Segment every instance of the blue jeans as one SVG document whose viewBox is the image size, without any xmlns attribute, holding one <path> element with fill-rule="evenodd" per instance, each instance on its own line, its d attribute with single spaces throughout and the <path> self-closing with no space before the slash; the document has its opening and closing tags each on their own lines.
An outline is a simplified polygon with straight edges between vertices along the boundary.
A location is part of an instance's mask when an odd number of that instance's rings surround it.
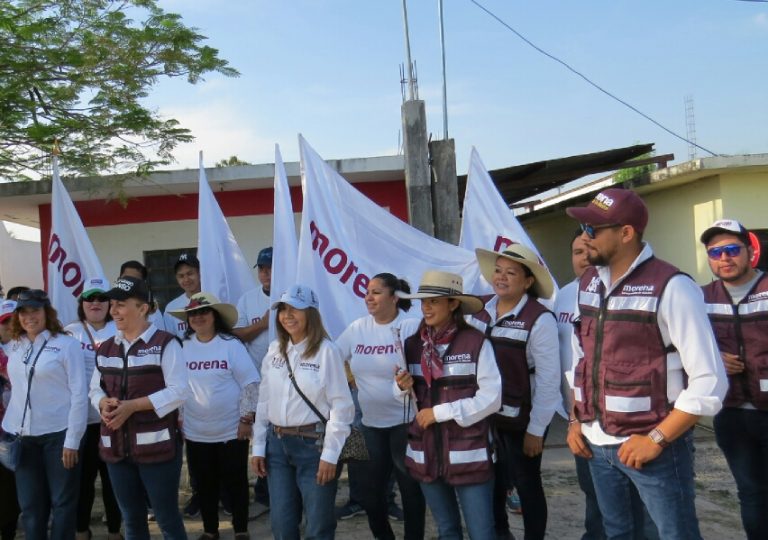
<svg viewBox="0 0 768 540">
<path fill-rule="evenodd" d="M 688 433 L 673 442 L 655 459 L 647 463 L 639 470 L 623 465 L 618 458 L 619 445 L 598 446 L 590 443 L 593 458 L 589 462 L 590 468 L 607 538 L 612 539 L 630 540 L 634 538 L 634 522 L 632 508 L 630 484 L 634 484 L 652 519 L 658 528 L 659 536 L 665 540 L 701 540 L 695 506 L 692 432 Z"/>
<path fill-rule="evenodd" d="M 472 540 L 495 540 L 493 508 L 493 490 L 494 482 L 493 478 L 483 483 L 455 486 L 450 485 L 439 479 L 430 483 L 422 482 L 420 486 L 437 525 L 440 540 L 453 540 L 462 539 L 461 515 L 463 515 L 467 530 Z"/>
<path fill-rule="evenodd" d="M 306 518 L 305 539 L 334 539 L 336 526 L 335 511 L 335 499 L 337 487 L 336 479 L 322 486 L 317 484 L 316 477 L 320 459 L 320 449 L 315 438 L 294 436 L 278 436 L 270 429 L 267 437 L 266 454 L 266 462 L 269 481 L 270 513 L 273 537 L 278 540 L 298 540 L 302 509 L 302 505 Z"/>
<path fill-rule="evenodd" d="M 742 523 L 749 540 L 768 538 L 768 411 L 750 410 L 730 407 L 722 409 L 714 418 L 714 426 L 717 444 L 721 448 L 736 482 L 740 503 Z"/>
<path fill-rule="evenodd" d="M 51 540 L 70 540 L 74 537 L 76 525 L 76 514 L 79 488 L 80 470 L 79 462 L 73 469 L 65 469 L 62 462 L 63 447 L 66 431 L 35 436 L 25 436 L 21 438 L 21 457 L 16 472 L 16 481 L 18 498 L 22 513 L 22 521 L 25 532 L 25 538 L 29 540 L 44 540 L 48 538 L 48 526 L 49 514 L 52 518 L 50 536 Z"/>
<path fill-rule="evenodd" d="M 126 540 L 149 540 L 150 536 L 147 521 L 147 504 L 145 490 L 165 540 L 186 540 L 187 536 L 178 506 L 179 481 L 182 462 L 182 444 L 178 443 L 175 458 L 165 462 L 149 464 L 138 464 L 128 459 L 107 465 L 114 492 L 124 520 Z"/>
</svg>

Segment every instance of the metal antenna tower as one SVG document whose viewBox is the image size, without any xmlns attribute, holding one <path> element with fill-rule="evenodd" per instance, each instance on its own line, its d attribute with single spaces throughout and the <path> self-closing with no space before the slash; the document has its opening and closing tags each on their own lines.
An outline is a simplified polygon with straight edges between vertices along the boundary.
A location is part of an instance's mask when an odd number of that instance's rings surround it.
<svg viewBox="0 0 768 540">
<path fill-rule="evenodd" d="M 407 82 L 409 100 L 414 100 L 418 99 L 418 94 L 416 86 L 414 65 L 411 60 L 411 54 L 409 32 L 406 0 L 402 0 L 402 4 L 404 27 L 406 62 L 405 70 L 401 71 L 401 75 L 406 75 L 400 79 Z"/>
<path fill-rule="evenodd" d="M 696 157 L 696 130 L 695 121 L 694 102 L 692 94 L 687 94 L 684 99 L 685 106 L 686 126 L 686 137 L 688 141 L 688 159 L 693 161 Z"/>
</svg>

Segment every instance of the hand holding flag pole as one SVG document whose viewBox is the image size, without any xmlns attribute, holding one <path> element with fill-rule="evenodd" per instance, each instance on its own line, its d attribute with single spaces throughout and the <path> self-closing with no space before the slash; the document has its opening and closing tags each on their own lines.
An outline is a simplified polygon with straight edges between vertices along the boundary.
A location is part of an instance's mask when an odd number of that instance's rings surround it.
<svg viewBox="0 0 768 540">
<path fill-rule="evenodd" d="M 401 386 L 401 382 L 407 382 L 408 386 L 408 411 L 404 411 L 404 422 L 407 422 L 411 405 L 418 412 L 416 396 L 412 386 L 413 382 L 407 368 L 407 364 L 400 335 L 400 329 L 393 326 L 391 330 L 393 334 L 395 349 L 399 356 L 400 363 L 395 374 L 395 378 L 398 388 L 405 389 Z"/>
</svg>

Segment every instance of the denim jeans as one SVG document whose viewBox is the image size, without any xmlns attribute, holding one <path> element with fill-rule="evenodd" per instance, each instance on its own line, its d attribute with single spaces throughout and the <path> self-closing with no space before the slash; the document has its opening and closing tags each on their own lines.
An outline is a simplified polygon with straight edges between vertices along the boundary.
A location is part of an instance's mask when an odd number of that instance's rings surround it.
<svg viewBox="0 0 768 540">
<path fill-rule="evenodd" d="M 150 540 L 147 520 L 147 501 L 145 495 L 145 491 L 165 540 L 186 540 L 187 537 L 178 504 L 179 482 L 182 460 L 182 444 L 178 443 L 175 458 L 165 462 L 149 464 L 138 464 L 128 459 L 108 464 L 109 475 L 112 481 L 113 489 L 124 519 L 126 540 Z"/>
<path fill-rule="evenodd" d="M 421 488 L 437 525 L 440 540 L 455 540 L 463 538 L 461 523 L 462 513 L 469 536 L 473 540 L 495 540 L 493 513 L 492 509 L 494 478 L 483 483 L 455 486 L 450 485 L 439 479 L 431 483 L 421 482 Z"/>
<path fill-rule="evenodd" d="M 337 478 L 322 486 L 317 483 L 316 476 L 320 459 L 320 450 L 316 439 L 289 435 L 279 437 L 269 429 L 266 448 L 266 462 L 269 481 L 270 515 L 273 537 L 278 540 L 296 540 L 300 539 L 299 528 L 303 508 L 306 517 L 305 540 L 333 539 L 335 534 L 336 522 L 334 510 L 337 485 Z"/>
<path fill-rule="evenodd" d="M 723 409 L 714 418 L 714 426 L 717 444 L 721 448 L 736 482 L 740 502 L 742 523 L 749 540 L 768 538 L 768 411 L 761 411 L 729 407 Z"/>
<path fill-rule="evenodd" d="M 370 457 L 369 461 L 349 463 L 349 473 L 361 479 L 363 496 L 360 502 L 366 511 L 370 530 L 374 537 L 380 539 L 395 539 L 394 534 L 388 520 L 388 497 L 390 492 L 389 481 L 394 471 L 400 490 L 404 515 L 404 539 L 409 540 L 420 540 L 424 538 L 425 516 L 425 502 L 419 483 L 407 473 L 404 463 L 408 423 L 386 428 L 374 428 L 363 425 L 362 430 Z"/>
<path fill-rule="evenodd" d="M 29 540 L 44 540 L 49 538 L 48 529 L 49 514 L 52 519 L 50 534 L 51 540 L 71 540 L 75 535 L 76 513 L 79 486 L 80 470 L 79 462 L 73 469 L 65 469 L 62 462 L 63 447 L 66 431 L 35 436 L 26 436 L 21 438 L 21 457 L 16 472 L 17 490 L 18 498 L 22 513 L 22 521 L 25 532 L 25 538 Z"/>
<path fill-rule="evenodd" d="M 106 464 L 99 457 L 100 424 L 88 424 L 81 446 L 81 473 L 80 490 L 77 507 L 77 532 L 86 532 L 90 530 L 91 515 L 95 496 L 95 483 L 97 475 L 101 477 L 102 497 L 107 523 L 107 529 L 109 533 L 119 533 L 122 521 L 120 511 L 113 491 Z"/>
<path fill-rule="evenodd" d="M 665 540 L 701 540 L 695 506 L 692 432 L 687 433 L 674 441 L 655 459 L 647 463 L 639 471 L 621 463 L 618 457 L 619 445 L 598 446 L 590 443 L 593 458 L 589 462 L 607 539 L 630 540 L 634 538 L 634 522 L 632 508 L 630 484 L 634 484 L 651 517 L 658 529 L 659 536 Z"/>
<path fill-rule="evenodd" d="M 542 453 L 534 457 L 527 457 L 523 451 L 525 432 L 503 430 L 499 429 L 497 433 L 497 442 L 499 453 L 499 459 L 496 465 L 496 483 L 494 491 L 494 511 L 495 529 L 498 534 L 509 533 L 509 526 L 506 505 L 507 488 L 515 487 L 520 499 L 524 528 L 524 540 L 544 540 L 547 521 L 547 503 L 542 483 L 541 472 Z M 547 431 L 543 436 L 546 440 Z"/>
</svg>

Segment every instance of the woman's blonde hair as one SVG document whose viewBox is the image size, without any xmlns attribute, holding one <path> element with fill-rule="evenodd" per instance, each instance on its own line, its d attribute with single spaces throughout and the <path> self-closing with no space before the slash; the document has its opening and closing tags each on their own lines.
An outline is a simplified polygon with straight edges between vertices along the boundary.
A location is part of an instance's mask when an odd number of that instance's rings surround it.
<svg viewBox="0 0 768 540">
<path fill-rule="evenodd" d="M 303 310 L 306 314 L 307 324 L 307 345 L 302 357 L 307 358 L 314 356 L 318 351 L 323 340 L 329 337 L 323 325 L 321 316 L 318 310 L 312 307 L 309 307 Z M 279 349 L 282 356 L 287 359 L 287 349 L 290 336 L 280 323 L 278 317 L 276 327 L 276 332 L 279 344 Z M 285 309 L 286 303 L 279 303 L 277 310 L 278 314 Z"/>
</svg>

